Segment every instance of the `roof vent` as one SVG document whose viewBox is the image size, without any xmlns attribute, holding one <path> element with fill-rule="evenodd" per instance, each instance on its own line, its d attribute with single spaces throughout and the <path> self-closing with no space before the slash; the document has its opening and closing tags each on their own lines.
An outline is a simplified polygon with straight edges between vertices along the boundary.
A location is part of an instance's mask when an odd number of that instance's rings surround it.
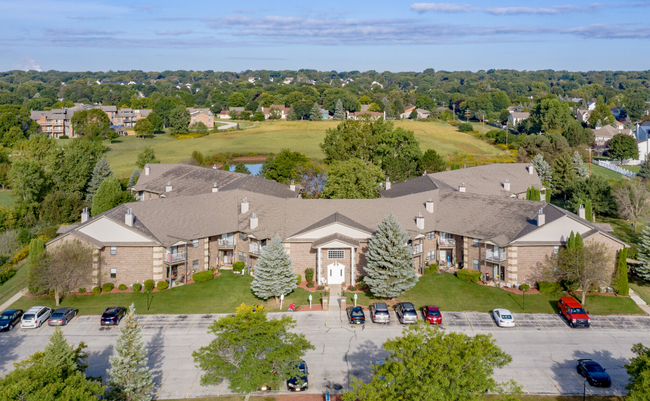
<svg viewBox="0 0 650 401">
<path fill-rule="evenodd" d="M 250 229 L 255 229 L 258 225 L 258 219 L 255 213 L 252 213 L 251 217 L 250 218 Z"/>
<path fill-rule="evenodd" d="M 128 209 L 126 214 L 125 215 L 125 224 L 128 226 L 133 227 L 135 219 L 135 217 L 132 212 L 132 209 Z"/>
<path fill-rule="evenodd" d="M 506 191 L 510 191 L 510 183 L 508 178 L 506 178 L 504 185 L 503 183 L 503 187 Z"/>
<path fill-rule="evenodd" d="M 249 209 L 249 204 L 246 197 L 244 197 L 241 203 L 241 213 L 247 213 Z"/>
<path fill-rule="evenodd" d="M 545 215 L 542 208 L 540 208 L 537 217 L 537 226 L 539 227 L 545 224 Z"/>
<path fill-rule="evenodd" d="M 434 203 L 430 197 L 425 203 L 425 205 L 427 212 L 432 213 L 434 212 Z"/>
<path fill-rule="evenodd" d="M 172 190 L 172 188 L 171 181 L 169 181 L 166 186 L 166 188 L 165 192 L 171 192 Z"/>
<path fill-rule="evenodd" d="M 532 163 L 530 163 L 527 168 L 528 169 L 528 173 L 532 175 L 533 173 L 534 175 L 535 169 Z"/>
<path fill-rule="evenodd" d="M 146 176 L 150 175 L 150 168 L 149 164 L 146 164 L 144 168 L 144 173 Z"/>
<path fill-rule="evenodd" d="M 213 194 L 215 192 L 218 192 L 218 188 L 217 183 L 216 181 L 213 185 L 212 190 Z"/>
<path fill-rule="evenodd" d="M 90 216 L 90 214 L 87 207 L 82 210 L 81 217 L 81 222 L 82 224 L 88 221 Z"/>
<path fill-rule="evenodd" d="M 461 192 L 465 193 L 466 191 L 465 183 L 463 182 L 461 182 L 459 187 L 458 190 L 460 192 Z"/>
<path fill-rule="evenodd" d="M 388 178 L 387 176 L 385 184 L 385 188 L 386 190 L 390 190 L 391 188 L 391 184 L 389 176 Z"/>
<path fill-rule="evenodd" d="M 290 189 L 290 190 L 295 192 L 296 188 L 294 180 L 291 180 Z"/>
<path fill-rule="evenodd" d="M 423 230 L 424 228 L 424 218 L 420 212 L 416 218 L 416 224 L 419 229 Z"/>
</svg>

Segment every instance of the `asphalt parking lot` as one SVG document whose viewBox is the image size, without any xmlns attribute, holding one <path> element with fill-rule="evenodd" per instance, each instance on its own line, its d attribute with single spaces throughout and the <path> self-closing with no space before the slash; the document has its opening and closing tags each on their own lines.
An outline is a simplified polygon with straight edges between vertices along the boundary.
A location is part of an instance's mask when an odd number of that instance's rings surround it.
<svg viewBox="0 0 650 401">
<path fill-rule="evenodd" d="M 588 329 L 571 329 L 561 316 L 548 314 L 514 314 L 517 324 L 515 328 L 498 328 L 490 314 L 473 312 L 443 312 L 443 330 L 464 332 L 470 335 L 477 333 L 492 333 L 498 345 L 513 357 L 513 363 L 495 373 L 495 378 L 500 381 L 515 380 L 527 394 L 581 394 L 583 382 L 575 370 L 575 359 L 591 358 L 600 362 L 607 370 L 613 381 L 612 388 L 604 389 L 587 387 L 587 393 L 615 395 L 624 394 L 628 377 L 623 366 L 632 355 L 630 349 L 633 344 L 640 342 L 650 346 L 650 316 L 592 316 L 592 326 Z M 348 323 L 345 311 L 315 312 L 271 313 L 271 317 L 292 315 L 296 321 L 296 331 L 304 334 L 314 345 L 316 349 L 307 353 L 305 359 L 310 369 L 310 382 L 309 393 L 339 393 L 348 387 L 352 376 L 368 381 L 371 374 L 370 365 L 384 359 L 387 355 L 382 347 L 385 341 L 400 334 L 403 329 L 392 311 L 390 324 L 374 324 L 366 311 L 366 324 L 353 326 Z M 208 344 L 214 337 L 206 331 L 212 322 L 224 315 L 209 314 L 205 315 L 138 315 L 148 352 L 149 366 L 154 374 L 157 399 L 188 398 L 231 394 L 226 383 L 215 386 L 200 386 L 201 371 L 195 366 L 191 355 L 193 351 Z M 105 375 L 119 327 L 100 327 L 98 315 L 77 317 L 61 329 L 70 343 L 87 342 L 91 375 Z M 12 369 L 12 362 L 26 358 L 37 350 L 43 349 L 54 328 L 43 326 L 37 329 L 16 329 L 12 332 L 0 334 L 0 344 L 7 352 L 0 354 L 0 373 Z M 287 393 L 285 385 L 281 393 Z"/>
</svg>

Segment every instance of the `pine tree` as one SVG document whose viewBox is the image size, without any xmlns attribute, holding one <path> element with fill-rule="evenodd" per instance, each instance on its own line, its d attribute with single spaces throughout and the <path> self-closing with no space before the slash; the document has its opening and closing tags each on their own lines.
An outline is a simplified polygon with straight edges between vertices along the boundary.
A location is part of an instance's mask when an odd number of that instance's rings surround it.
<svg viewBox="0 0 650 401">
<path fill-rule="evenodd" d="M 532 158 L 532 163 L 540 179 L 540 181 L 545 182 L 548 184 L 547 188 L 550 188 L 550 184 L 552 179 L 552 170 L 550 165 L 546 162 L 541 154 L 539 154 Z"/>
<path fill-rule="evenodd" d="M 371 237 L 366 255 L 367 263 L 365 270 L 367 275 L 363 282 L 369 285 L 374 296 L 382 298 L 394 298 L 414 287 L 418 280 L 416 273 L 412 265 L 412 251 L 407 244 L 408 237 L 393 214 L 389 214 L 379 225 L 376 233 Z"/>
<path fill-rule="evenodd" d="M 338 99 L 335 107 L 335 111 L 333 119 L 338 121 L 345 120 L 345 110 L 344 112 L 342 101 Z"/>
<path fill-rule="evenodd" d="M 582 158 L 578 151 L 575 151 L 573 155 L 572 162 L 575 171 L 577 176 L 581 178 L 585 178 L 589 175 L 589 171 L 588 167 L 584 165 Z"/>
<path fill-rule="evenodd" d="M 641 166 L 637 175 L 640 176 L 645 179 L 650 179 L 650 157 L 646 157 L 645 161 Z"/>
<path fill-rule="evenodd" d="M 91 212 L 94 217 L 117 206 L 122 203 L 123 193 L 119 180 L 114 177 L 109 177 L 103 181 L 92 200 Z"/>
<path fill-rule="evenodd" d="M 105 157 L 102 157 L 95 166 L 93 170 L 92 177 L 88 185 L 86 197 L 86 201 L 92 204 L 92 200 L 104 179 L 113 175 L 111 168 Z"/>
<path fill-rule="evenodd" d="M 642 233 L 639 239 L 638 251 L 638 255 L 637 259 L 643 264 L 637 265 L 635 269 L 637 275 L 644 280 L 650 281 L 650 226 L 648 226 Z"/>
<path fill-rule="evenodd" d="M 575 238 L 574 233 L 575 232 L 571 231 L 570 235 L 565 245 L 566 249 L 570 249 L 574 248 L 575 244 Z"/>
<path fill-rule="evenodd" d="M 29 254 L 29 258 L 28 260 L 30 265 L 35 265 L 45 253 L 44 243 L 42 237 L 37 239 L 32 239 L 30 243 Z"/>
<path fill-rule="evenodd" d="M 313 107 L 311 108 L 310 115 L 310 120 L 313 121 L 319 121 L 323 120 L 321 110 L 317 103 L 314 103 Z"/>
<path fill-rule="evenodd" d="M 566 191 L 573 183 L 576 180 L 577 176 L 573 168 L 572 162 L 572 158 L 569 153 L 563 153 L 555 159 L 553 171 L 553 188 L 554 192 L 560 195 L 564 195 L 566 201 Z"/>
<path fill-rule="evenodd" d="M 127 316 L 123 319 L 121 330 L 115 346 L 116 356 L 111 356 L 109 360 L 111 367 L 107 372 L 110 377 L 109 382 L 108 398 L 132 401 L 151 401 L 151 391 L 153 387 L 153 377 L 147 365 L 146 350 L 142 341 L 141 329 L 135 317 L 135 305 L 131 304 Z"/>
<path fill-rule="evenodd" d="M 618 251 L 617 269 L 613 284 L 615 290 L 617 294 L 624 296 L 630 295 L 629 294 L 628 271 L 627 266 L 627 248 L 624 248 Z"/>
<path fill-rule="evenodd" d="M 66 341 L 60 328 L 57 326 L 53 334 L 50 336 L 49 341 L 44 350 L 43 362 L 44 364 L 53 368 L 60 369 L 64 374 L 66 376 L 73 373 L 78 368 L 76 355 L 74 349 Z"/>
<path fill-rule="evenodd" d="M 297 120 L 297 118 L 293 105 L 292 105 L 289 110 L 285 118 L 286 118 L 287 121 L 293 121 Z"/>
<path fill-rule="evenodd" d="M 541 201 L 541 194 L 540 190 L 536 189 L 536 188 L 532 186 L 527 189 L 526 195 L 526 199 L 529 200 L 537 201 Z"/>
<path fill-rule="evenodd" d="M 290 257 L 287 253 L 279 236 L 275 236 L 267 246 L 265 250 L 259 258 L 255 268 L 255 277 L 251 285 L 251 289 L 256 296 L 265 300 L 269 298 L 273 297 L 277 300 L 281 295 L 286 295 L 290 293 L 297 287 L 296 278 Z"/>
<path fill-rule="evenodd" d="M 548 203 L 552 202 L 551 201 L 551 189 L 550 184 L 548 181 L 544 181 L 543 184 L 546 189 L 545 192 L 545 201 Z"/>
<path fill-rule="evenodd" d="M 585 217 L 588 221 L 593 222 L 593 211 L 592 204 L 591 200 L 587 199 L 585 202 Z"/>
<path fill-rule="evenodd" d="M 583 241 L 581 236 L 579 232 L 576 232 L 575 239 L 575 248 L 581 249 L 582 247 L 583 249 Z"/>
<path fill-rule="evenodd" d="M 127 187 L 128 188 L 135 186 L 139 178 L 140 174 L 140 170 L 137 168 L 135 168 L 128 182 Z"/>
</svg>

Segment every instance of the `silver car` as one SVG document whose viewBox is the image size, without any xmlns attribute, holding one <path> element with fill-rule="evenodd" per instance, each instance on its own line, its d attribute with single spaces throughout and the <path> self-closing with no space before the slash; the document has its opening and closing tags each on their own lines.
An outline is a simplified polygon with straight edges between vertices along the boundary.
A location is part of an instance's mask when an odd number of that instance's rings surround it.
<svg viewBox="0 0 650 401">
<path fill-rule="evenodd" d="M 386 323 L 386 324 L 390 323 L 390 316 L 387 304 L 383 303 L 373 303 L 370 307 L 371 316 L 373 323 Z"/>
<path fill-rule="evenodd" d="M 32 307 L 22 316 L 21 323 L 21 328 L 37 328 L 47 321 L 51 315 L 52 311 L 49 307 L 35 306 L 37 307 Z"/>
<path fill-rule="evenodd" d="M 417 313 L 412 303 L 408 302 L 401 302 L 396 305 L 395 310 L 397 318 L 401 324 L 413 324 L 417 322 L 418 318 Z"/>
</svg>

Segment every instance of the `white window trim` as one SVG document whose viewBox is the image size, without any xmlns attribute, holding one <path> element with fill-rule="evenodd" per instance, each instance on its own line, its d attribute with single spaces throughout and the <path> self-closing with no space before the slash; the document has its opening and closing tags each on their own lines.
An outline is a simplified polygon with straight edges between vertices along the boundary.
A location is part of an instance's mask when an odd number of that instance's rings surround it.
<svg viewBox="0 0 650 401">
<path fill-rule="evenodd" d="M 345 258 L 345 249 L 335 248 L 333 249 L 328 249 L 328 259 L 336 260 L 336 259 L 340 260 Z"/>
</svg>

